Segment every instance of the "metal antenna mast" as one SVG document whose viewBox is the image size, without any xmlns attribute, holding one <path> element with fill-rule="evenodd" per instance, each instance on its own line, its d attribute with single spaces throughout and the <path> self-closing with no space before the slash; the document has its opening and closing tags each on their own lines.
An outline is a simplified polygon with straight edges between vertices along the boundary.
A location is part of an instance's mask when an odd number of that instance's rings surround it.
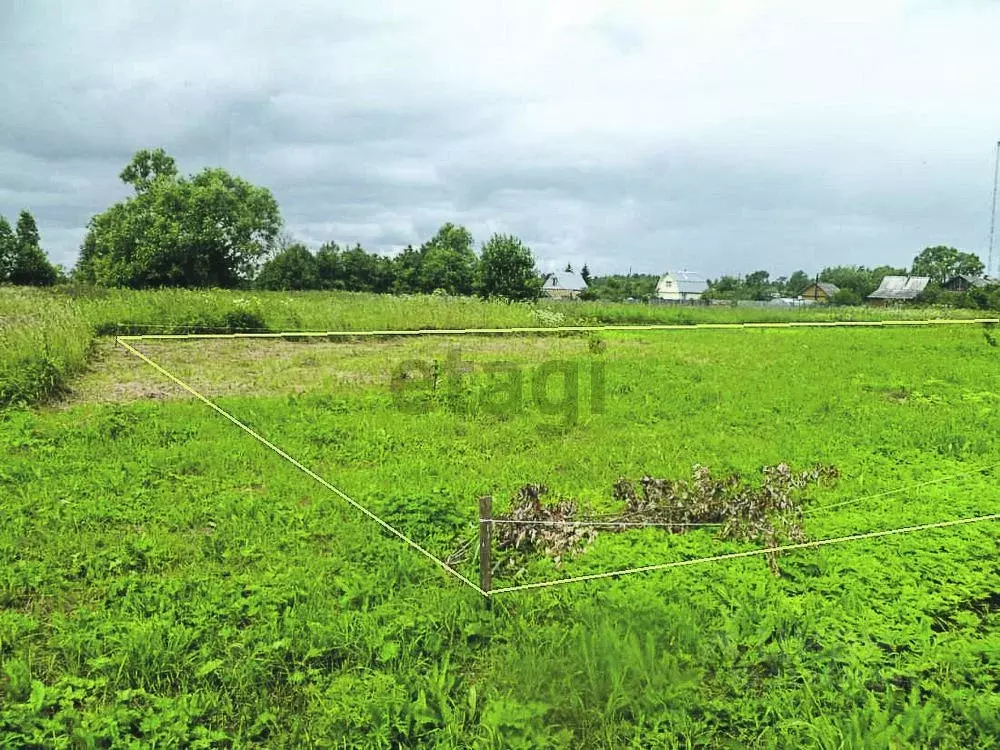
<svg viewBox="0 0 1000 750">
<path fill-rule="evenodd" d="M 1000 177 L 1000 140 L 996 145 L 996 155 L 991 209 L 991 217 L 989 239 L 988 264 L 986 274 L 989 275 L 992 269 L 992 264 L 994 241 L 997 202 L 998 182 L 998 177 Z"/>
</svg>

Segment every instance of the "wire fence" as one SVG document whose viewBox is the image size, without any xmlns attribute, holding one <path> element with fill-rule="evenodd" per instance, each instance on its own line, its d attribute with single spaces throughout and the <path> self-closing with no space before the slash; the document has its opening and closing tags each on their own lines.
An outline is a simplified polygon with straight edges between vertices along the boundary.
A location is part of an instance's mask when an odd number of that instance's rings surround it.
<svg viewBox="0 0 1000 750">
<path fill-rule="evenodd" d="M 773 554 L 982 522 L 1000 519 L 1000 513 L 989 514 L 831 538 L 654 564 L 552 580 L 494 588 L 489 585 L 478 585 L 455 569 L 455 554 L 448 560 L 441 559 L 264 437 L 133 346 L 128 342 L 146 339 L 235 338 L 273 338 L 291 335 L 300 336 L 416 335 L 431 334 L 496 333 L 604 330 L 672 330 L 698 328 L 779 327 L 848 325 L 915 325 L 969 323 L 999 323 L 999 319 L 970 319 L 966 320 L 845 322 L 834 323 L 810 322 L 759 324 L 714 324 L 635 326 L 582 326 L 551 328 L 385 331 L 297 332 L 229 334 L 158 334 L 115 337 L 117 343 L 249 435 L 272 452 L 327 489 L 449 574 L 487 599 L 497 594 L 566 585 L 571 583 L 620 577 L 692 565 Z M 481 513 L 479 519 L 480 551 L 489 550 L 488 538 L 484 544 L 483 534 L 491 535 L 495 524 L 537 525 L 561 525 L 589 527 L 719 527 L 722 523 L 709 523 L 588 520 L 524 520 L 496 518 Z M 1000 467 L 998 463 L 992 465 L 865 496 L 805 510 L 803 514 L 812 514 L 990 471 Z M 481 561 L 481 580 L 491 581 L 488 553 Z M 472 548 L 470 540 L 463 548 L 463 553 Z M 488 570 L 482 570 L 484 561 Z"/>
</svg>

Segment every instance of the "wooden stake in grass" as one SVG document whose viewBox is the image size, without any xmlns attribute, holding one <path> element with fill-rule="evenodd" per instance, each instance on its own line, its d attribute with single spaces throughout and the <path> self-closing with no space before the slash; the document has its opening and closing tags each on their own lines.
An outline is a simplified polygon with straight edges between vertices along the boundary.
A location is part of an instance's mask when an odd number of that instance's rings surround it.
<svg viewBox="0 0 1000 750">
<path fill-rule="evenodd" d="M 492 581 L 491 566 L 492 526 L 492 497 L 488 495 L 479 498 L 479 513 L 480 517 L 479 532 L 480 578 L 480 587 L 486 596 L 487 607 L 490 605 L 489 595 Z"/>
</svg>

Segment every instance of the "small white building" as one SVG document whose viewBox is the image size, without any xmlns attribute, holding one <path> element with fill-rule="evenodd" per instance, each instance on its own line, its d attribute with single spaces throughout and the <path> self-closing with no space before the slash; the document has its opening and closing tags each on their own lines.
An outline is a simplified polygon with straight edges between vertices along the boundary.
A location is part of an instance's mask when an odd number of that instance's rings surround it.
<svg viewBox="0 0 1000 750">
<path fill-rule="evenodd" d="M 587 288 L 587 284 L 576 271 L 562 271 L 549 274 L 542 288 L 543 297 L 558 299 L 575 299 Z"/>
<path fill-rule="evenodd" d="M 700 300 L 703 294 L 708 289 L 707 280 L 699 274 L 685 270 L 673 272 L 669 271 L 662 276 L 657 284 L 655 294 L 658 299 L 676 301 L 695 301 Z"/>
</svg>

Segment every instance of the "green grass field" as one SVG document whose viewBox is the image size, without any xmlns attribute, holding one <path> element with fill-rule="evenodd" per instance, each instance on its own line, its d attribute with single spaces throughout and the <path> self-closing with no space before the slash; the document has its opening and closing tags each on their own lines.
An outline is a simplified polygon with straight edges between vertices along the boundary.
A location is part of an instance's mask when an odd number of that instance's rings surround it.
<svg viewBox="0 0 1000 750">
<path fill-rule="evenodd" d="M 96 337 L 117 334 L 216 332 L 232 331 L 450 329 L 579 325 L 656 324 L 686 324 L 700 322 L 875 320 L 981 317 L 977 311 L 946 308 L 830 308 L 770 309 L 719 307 L 683 307 L 593 303 L 505 303 L 466 297 L 404 296 L 325 292 L 259 292 L 167 289 L 151 291 L 78 287 L 58 287 L 48 290 L 0 286 L 0 405 L 35 403 L 63 392 L 83 368 Z"/>
<path fill-rule="evenodd" d="M 93 301 L 45 298 L 90 330 L 85 348 L 69 361 L 54 401 L 0 412 L 0 746 L 365 747 L 995 747 L 1000 736 L 1000 526 L 986 522 L 786 553 L 777 578 L 759 557 L 497 595 L 490 610 L 484 599 L 106 337 Z M 447 558 L 477 536 L 477 497 L 491 493 L 501 514 L 520 486 L 537 482 L 595 514 L 614 510 L 611 487 L 620 476 L 688 477 L 694 464 L 753 477 L 764 464 L 834 465 L 842 475 L 836 483 L 805 491 L 804 531 L 813 540 L 1000 512 L 995 486 L 1000 456 L 1000 350 L 990 328 L 972 325 L 922 328 L 769 329 L 328 340 L 145 340 L 133 345 L 433 553 Z M 528 554 L 499 569 L 494 586 L 506 586 L 752 549 L 760 545 L 718 540 L 714 528 L 676 534 L 652 528 L 600 534 L 589 548 L 560 560 Z M 307 303 L 301 296 L 300 328 L 538 325 L 535 309 L 425 299 Z M 578 398 L 569 401 L 553 376 L 548 409 L 535 400 L 538 372 L 554 362 L 579 377 Z M 441 375 L 394 391 L 392 378 L 405 370 Z M 552 306 L 570 324 L 590 318 L 589 307 Z M 457 554 L 456 569 L 478 581 L 477 558 Z M 761 310 L 701 310 L 714 321 Z M 446 365 L 458 358 L 469 371 L 448 381 Z M 293 327 L 267 311 L 264 328 Z M 522 400 L 502 404 L 517 380 Z M 368 311 L 349 325 L 351 306 Z"/>
</svg>

